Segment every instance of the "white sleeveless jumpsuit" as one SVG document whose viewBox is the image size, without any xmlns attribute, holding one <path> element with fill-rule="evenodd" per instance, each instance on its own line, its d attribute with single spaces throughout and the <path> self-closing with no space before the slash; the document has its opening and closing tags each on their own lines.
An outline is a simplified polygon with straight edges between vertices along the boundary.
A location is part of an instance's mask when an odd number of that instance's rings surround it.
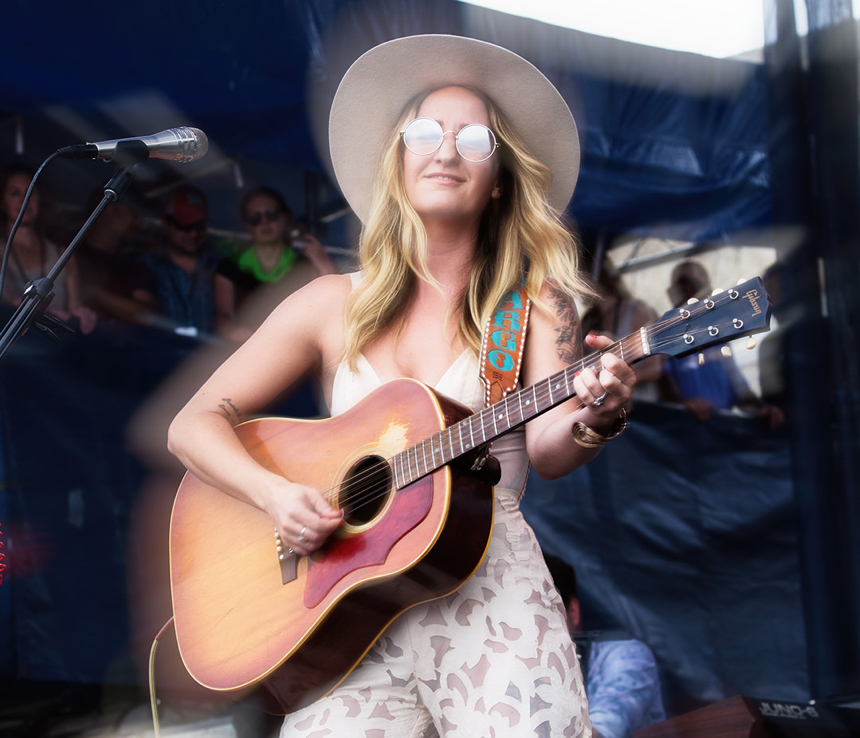
<svg viewBox="0 0 860 738">
<path fill-rule="evenodd" d="M 502 478 L 495 490 L 494 526 L 488 551 L 478 570 L 459 590 L 445 598 L 411 608 L 391 624 L 352 673 L 330 695 L 286 717 L 280 736 L 311 738 L 404 738 L 438 736 L 449 738 L 559 738 L 563 736 L 592 736 L 580 668 L 568 633 L 562 603 L 552 583 L 533 532 L 520 513 L 518 504 L 524 488 L 528 469 L 523 428 L 501 437 L 491 448 L 502 466 Z M 478 411 L 483 405 L 483 388 L 474 356 L 467 350 L 451 365 L 434 389 Z M 338 368 L 333 387 L 331 415 L 339 414 L 382 383 L 363 355 L 354 374 L 345 363 Z"/>
</svg>

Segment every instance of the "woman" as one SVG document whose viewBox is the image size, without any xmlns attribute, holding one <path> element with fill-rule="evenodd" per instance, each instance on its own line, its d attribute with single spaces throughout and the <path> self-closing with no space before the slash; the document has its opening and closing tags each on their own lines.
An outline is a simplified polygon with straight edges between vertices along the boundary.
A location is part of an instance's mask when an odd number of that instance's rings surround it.
<svg viewBox="0 0 860 738">
<path fill-rule="evenodd" d="M 29 283 L 48 274 L 61 255 L 60 249 L 45 236 L 41 220 L 41 192 L 35 187 L 26 210 L 23 215 L 13 241 L 7 264 L 7 272 L 2 294 L 2 304 L 18 306 L 25 288 Z M 66 322 L 75 317 L 81 331 L 86 334 L 92 331 L 98 321 L 95 312 L 81 304 L 76 263 L 71 259 L 55 281 L 53 288 L 54 297 L 45 311 Z M 13 225 L 18 217 L 34 173 L 28 167 L 13 164 L 5 170 L 0 178 L 0 193 L 2 197 L 2 209 L 0 213 L 0 234 L 4 251 Z"/>
<path fill-rule="evenodd" d="M 477 371 L 482 329 L 502 295 L 518 284 L 527 265 L 526 288 L 533 302 L 521 378 L 527 386 L 578 359 L 583 349 L 572 295 L 586 289 L 575 271 L 574 247 L 557 217 L 571 195 L 578 168 L 578 140 L 570 112 L 553 86 L 524 59 L 491 44 L 452 36 L 419 36 L 395 40 L 367 52 L 346 73 L 333 103 L 330 128 L 332 158 L 341 189 L 365 225 L 360 244 L 361 274 L 323 277 L 286 299 L 240 350 L 218 370 L 173 421 L 169 436 L 170 449 L 201 479 L 268 512 L 284 544 L 302 556 L 318 549 L 343 520 L 320 493 L 265 470 L 250 458 L 231 429 L 307 371 L 318 375 L 335 415 L 386 380 L 411 376 L 478 410 L 484 393 Z M 501 438 L 491 449 L 501 463 L 502 477 L 495 489 L 494 529 L 485 558 L 476 572 L 451 596 L 409 609 L 390 626 L 355 670 L 327 697 L 287 717 L 281 735 L 411 735 L 481 736 L 590 735 L 581 677 L 558 599 L 533 534 L 517 509 L 530 461 L 546 477 L 561 476 L 594 456 L 600 443 L 621 431 L 619 411 L 629 399 L 636 376 L 622 360 L 607 354 L 600 373 L 584 369 L 573 382 L 577 397 Z M 610 342 L 597 336 L 588 345 L 600 349 Z"/>
<path fill-rule="evenodd" d="M 229 271 L 222 266 L 221 271 L 235 283 L 237 290 L 237 317 L 228 335 L 235 341 L 244 341 L 282 299 L 316 277 L 340 272 L 320 241 L 297 226 L 287 202 L 277 190 L 268 186 L 258 186 L 248 191 L 243 198 L 240 207 L 241 218 L 252 239 L 250 245 L 241 244 L 241 249 L 231 255 Z"/>
<path fill-rule="evenodd" d="M 234 258 L 240 270 L 250 276 L 252 285 L 277 282 L 293 269 L 302 258 L 307 259 L 313 266 L 318 275 L 334 274 L 339 271 L 326 252 L 324 247 L 315 237 L 296 228 L 290 209 L 282 195 L 276 189 L 266 186 L 260 186 L 249 190 L 243 198 L 240 208 L 242 221 L 252 238 L 252 243 Z"/>
</svg>

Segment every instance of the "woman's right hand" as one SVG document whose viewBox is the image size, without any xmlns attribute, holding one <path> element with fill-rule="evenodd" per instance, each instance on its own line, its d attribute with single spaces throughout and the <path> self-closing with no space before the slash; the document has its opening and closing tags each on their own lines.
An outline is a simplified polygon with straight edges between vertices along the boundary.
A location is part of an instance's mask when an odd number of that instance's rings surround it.
<svg viewBox="0 0 860 738">
<path fill-rule="evenodd" d="M 327 539 L 343 523 L 343 515 L 340 509 L 332 508 L 322 493 L 311 487 L 283 480 L 283 484 L 279 484 L 270 490 L 265 508 L 274 520 L 276 530 L 285 548 L 292 549 L 296 554 L 307 555 L 320 548 Z"/>
</svg>

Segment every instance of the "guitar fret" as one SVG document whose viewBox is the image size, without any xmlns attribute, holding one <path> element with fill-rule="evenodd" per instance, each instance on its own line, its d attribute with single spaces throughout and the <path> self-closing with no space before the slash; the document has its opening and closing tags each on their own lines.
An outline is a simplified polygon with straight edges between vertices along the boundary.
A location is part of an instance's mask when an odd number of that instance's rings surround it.
<svg viewBox="0 0 860 738">
<path fill-rule="evenodd" d="M 414 446 L 411 450 L 411 455 L 407 456 L 410 481 L 414 481 L 414 480 L 418 475 L 418 469 L 417 450 Z M 415 470 L 413 471 L 412 467 L 413 461 L 412 457 L 414 457 Z"/>
<path fill-rule="evenodd" d="M 516 423 L 516 418 L 510 406 L 509 398 L 505 398 L 505 409 L 507 424 L 508 429 L 512 428 Z"/>
</svg>

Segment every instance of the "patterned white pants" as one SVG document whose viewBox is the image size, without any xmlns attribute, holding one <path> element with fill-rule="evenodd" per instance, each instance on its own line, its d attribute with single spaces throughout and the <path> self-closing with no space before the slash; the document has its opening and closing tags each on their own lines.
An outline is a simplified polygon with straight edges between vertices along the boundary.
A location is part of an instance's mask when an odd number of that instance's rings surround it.
<svg viewBox="0 0 860 738">
<path fill-rule="evenodd" d="M 496 489 L 494 529 L 487 556 L 478 571 L 454 595 L 409 609 L 386 630 L 355 670 L 330 695 L 286 717 L 281 733 L 281 738 L 431 738 L 530 738 L 591 737 L 591 730 L 581 672 L 567 629 L 561 604 L 532 531 L 522 517 L 512 493 Z"/>
</svg>

